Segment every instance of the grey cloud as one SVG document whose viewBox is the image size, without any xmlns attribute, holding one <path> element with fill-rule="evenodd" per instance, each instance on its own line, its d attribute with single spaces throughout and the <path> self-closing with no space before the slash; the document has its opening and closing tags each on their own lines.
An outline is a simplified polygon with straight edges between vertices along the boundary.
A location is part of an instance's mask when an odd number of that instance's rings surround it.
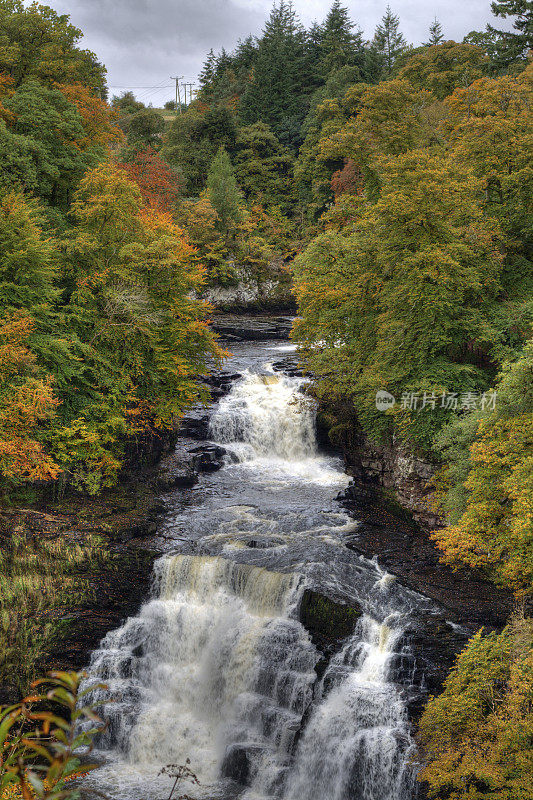
<svg viewBox="0 0 533 800">
<path fill-rule="evenodd" d="M 93 50 L 108 68 L 109 82 L 113 92 L 120 91 L 119 87 L 131 86 L 141 99 L 156 105 L 173 96 L 169 76 L 178 73 L 190 80 L 195 80 L 208 50 L 232 49 L 239 38 L 260 32 L 271 6 L 271 0 L 41 0 L 50 3 L 58 12 L 70 14 L 73 22 L 85 32 L 85 45 Z M 389 0 L 394 12 L 400 15 L 402 30 L 409 41 L 418 44 L 426 38 L 429 25 L 436 14 L 440 20 L 447 38 L 461 39 L 471 29 L 482 29 L 491 17 L 489 0 L 404 0 Z M 363 30 L 366 37 L 370 38 L 386 7 L 388 0 L 345 0 L 353 19 Z M 294 5 L 304 24 L 323 19 L 331 4 L 331 0 L 295 0 Z M 135 87 L 152 87 L 156 85 L 166 87 L 160 90 Z"/>
</svg>

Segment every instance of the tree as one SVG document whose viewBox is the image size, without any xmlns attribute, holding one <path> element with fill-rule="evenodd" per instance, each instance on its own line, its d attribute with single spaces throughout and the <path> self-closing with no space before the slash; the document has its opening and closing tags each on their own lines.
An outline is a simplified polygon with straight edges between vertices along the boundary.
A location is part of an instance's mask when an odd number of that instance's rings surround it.
<svg viewBox="0 0 533 800">
<path fill-rule="evenodd" d="M 186 185 L 186 193 L 192 196 L 198 196 L 204 189 L 210 164 L 222 145 L 229 151 L 234 151 L 237 134 L 237 129 L 234 112 L 223 106 L 214 105 L 206 111 L 202 112 L 195 108 L 188 110 L 187 114 L 178 115 L 171 125 L 165 137 L 161 154 L 174 170 L 183 175 Z"/>
<path fill-rule="evenodd" d="M 440 44 L 417 49 L 410 55 L 398 73 L 398 77 L 407 80 L 415 87 L 431 91 L 441 101 L 459 87 L 466 87 L 485 74 L 489 65 L 489 59 L 481 48 L 471 44 L 459 43 L 448 41 Z"/>
<path fill-rule="evenodd" d="M 216 75 L 217 58 L 216 57 L 213 49 L 211 49 L 208 54 L 199 76 L 200 92 L 201 90 L 203 99 L 210 99 L 210 94 L 212 89 L 212 85 Z"/>
<path fill-rule="evenodd" d="M 113 96 L 111 103 L 112 107 L 119 116 L 122 116 L 135 113 L 145 109 L 144 103 L 136 100 L 133 91 L 125 91 L 119 96 Z"/>
<path fill-rule="evenodd" d="M 312 74 L 307 52 L 306 35 L 297 18 L 291 3 L 281 0 L 279 5 L 275 5 L 259 41 L 252 79 L 247 88 L 242 99 L 239 112 L 244 123 L 251 124 L 261 120 L 269 125 L 283 143 L 293 146 L 298 145 L 300 129 L 306 107 L 306 97 L 312 84 Z"/>
<path fill-rule="evenodd" d="M 208 309 L 192 295 L 202 284 L 203 272 L 182 230 L 158 210 L 144 207 L 139 189 L 122 170 L 105 163 L 85 174 L 71 206 L 75 224 L 66 247 L 71 290 L 62 317 L 83 356 L 69 386 L 63 389 L 61 416 L 50 437 L 50 448 L 71 484 L 94 494 L 115 482 L 122 463 L 125 439 L 139 432 L 172 426 L 185 408 L 203 396 L 196 377 L 206 372 L 208 360 L 221 354 L 205 320 Z"/>
<path fill-rule="evenodd" d="M 295 328 L 295 336 L 301 341 L 309 368 L 321 378 L 318 392 L 353 398 L 359 421 L 366 433 L 375 438 L 388 434 L 393 417 L 375 412 L 375 391 L 385 388 L 399 399 L 405 391 L 442 395 L 443 390 L 464 391 L 488 384 L 488 376 L 474 357 L 468 358 L 467 343 L 484 338 L 485 307 L 498 292 L 501 257 L 495 244 L 496 223 L 482 218 L 478 182 L 457 164 L 420 149 L 379 159 L 379 198 L 373 203 L 361 196 L 350 196 L 351 219 L 339 232 L 334 227 L 317 237 L 295 262 L 295 287 L 301 314 Z M 438 409 L 413 415 L 398 406 L 393 422 L 398 439 L 423 448 L 431 447 L 435 433 L 448 415 Z"/>
<path fill-rule="evenodd" d="M 207 180 L 207 191 L 209 199 L 218 216 L 219 224 L 223 233 L 228 237 L 232 228 L 238 224 L 242 217 L 242 196 L 237 184 L 234 171 L 229 157 L 225 149 L 221 147 L 210 168 Z"/>
<path fill-rule="evenodd" d="M 45 450 L 38 438 L 43 433 L 43 425 L 54 416 L 58 403 L 54 393 L 50 376 L 40 377 L 35 356 L 28 345 L 33 329 L 33 319 L 23 311 L 1 314 L 0 319 L 0 475 L 12 483 L 21 483 L 25 481 L 49 480 L 57 478 L 61 470 L 57 463 Z"/>
<path fill-rule="evenodd" d="M 182 193 L 184 186 L 184 179 L 166 163 L 153 148 L 149 147 L 135 153 L 130 161 L 117 165 L 125 171 L 128 177 L 138 185 L 144 200 L 150 207 L 159 209 L 161 211 L 170 211 Z"/>
<path fill-rule="evenodd" d="M 118 117 L 106 102 L 94 95 L 88 87 L 78 84 L 61 85 L 57 86 L 70 103 L 75 106 L 80 116 L 85 135 L 82 139 L 78 141 L 78 146 L 85 151 L 91 149 L 101 148 L 101 155 L 106 157 L 111 149 L 123 143 L 123 136 L 118 125 Z"/>
<path fill-rule="evenodd" d="M 320 30 L 319 37 L 319 68 L 325 80 L 331 72 L 341 69 L 345 66 L 358 66 L 362 74 L 364 67 L 364 49 L 361 31 L 353 32 L 354 24 L 351 20 L 347 9 L 341 5 L 341 0 L 335 0 Z"/>
<path fill-rule="evenodd" d="M 56 83 L 65 84 L 81 83 L 102 97 L 106 94 L 105 69 L 90 51 L 80 49 L 78 45 L 82 37 L 82 31 L 70 24 L 68 15 L 59 15 L 50 7 L 34 2 L 27 6 L 20 0 L 0 0 L 0 71 L 11 76 L 15 87 L 32 80 L 37 80 L 52 88 Z"/>
<path fill-rule="evenodd" d="M 446 798 L 450 800 L 528 800 L 533 792 L 533 763 L 531 745 L 533 726 L 531 699 L 533 692 L 533 625 L 531 620 L 517 614 L 500 634 L 494 632 L 484 636 L 481 631 L 474 636 L 459 656 L 455 667 L 447 679 L 442 694 L 431 698 L 421 719 L 419 738 L 427 761 L 418 779 L 428 782 L 430 798 Z"/>
<path fill-rule="evenodd" d="M 254 200 L 269 206 L 277 205 L 283 207 L 284 211 L 289 212 L 293 199 L 292 173 L 293 159 L 287 148 L 283 147 L 268 126 L 261 122 L 240 128 L 236 142 L 234 162 L 237 181 L 247 200 Z"/>
<path fill-rule="evenodd" d="M 161 143 L 162 135 L 165 128 L 165 123 L 162 114 L 153 108 L 144 108 L 132 113 L 129 113 L 119 118 L 119 124 L 126 136 L 129 148 L 134 151 L 140 149 L 157 146 Z"/>
<path fill-rule="evenodd" d="M 500 31 L 490 25 L 487 26 L 487 31 L 496 37 L 493 58 L 497 68 L 504 69 L 517 62 L 525 62 L 528 52 L 533 49 L 533 0 L 500 0 L 491 4 L 491 8 L 494 15 L 502 18 L 513 17 L 513 26 L 516 32 Z"/>
<path fill-rule="evenodd" d="M 439 479 L 442 506 L 449 516 L 451 524 L 433 536 L 446 561 L 455 565 L 466 565 L 483 570 L 492 580 L 514 590 L 518 595 L 529 594 L 533 585 L 533 528 L 531 519 L 533 448 L 533 341 L 529 341 L 519 359 L 505 365 L 496 390 L 496 410 L 475 416 L 471 426 L 469 419 L 459 420 L 448 430 L 443 431 L 440 442 L 447 465 Z M 454 444 L 466 427 L 470 434 L 459 451 Z"/>
<path fill-rule="evenodd" d="M 386 12 L 376 30 L 374 36 L 373 45 L 376 51 L 380 56 L 382 63 L 381 77 L 386 79 L 391 77 L 396 60 L 403 52 L 407 48 L 407 43 L 399 28 L 400 21 L 398 16 L 392 13 L 390 6 L 387 6 Z"/>
<path fill-rule="evenodd" d="M 424 43 L 424 46 L 428 47 L 435 46 L 441 44 L 444 39 L 444 37 L 441 25 L 436 16 L 429 28 L 429 41 Z"/>
<path fill-rule="evenodd" d="M 23 148 L 26 156 L 30 156 L 35 177 L 37 194 L 52 205 L 66 208 L 71 191 L 86 170 L 99 161 L 103 151 L 93 147 L 87 136 L 83 120 L 75 104 L 70 102 L 59 88 L 49 89 L 34 80 L 23 84 L 3 103 L 12 116 L 9 128 L 14 134 L 25 137 Z M 22 146 L 22 139 L 17 142 Z"/>
</svg>

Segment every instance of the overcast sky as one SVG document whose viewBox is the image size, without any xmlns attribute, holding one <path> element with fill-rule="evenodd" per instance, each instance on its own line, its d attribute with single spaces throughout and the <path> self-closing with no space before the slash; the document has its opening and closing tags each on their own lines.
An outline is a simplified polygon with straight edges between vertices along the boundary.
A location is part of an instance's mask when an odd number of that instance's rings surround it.
<svg viewBox="0 0 533 800">
<path fill-rule="evenodd" d="M 72 22 L 83 30 L 85 46 L 94 51 L 107 68 L 111 94 L 117 94 L 130 87 L 141 101 L 158 106 L 175 95 L 170 76 L 180 75 L 194 82 L 210 47 L 217 51 L 224 47 L 230 51 L 240 37 L 260 33 L 272 5 L 271 0 L 42 0 L 61 13 L 70 14 Z M 441 22 L 446 38 L 460 40 L 472 29 L 482 30 L 491 17 L 489 0 L 390 0 L 392 10 L 400 16 L 402 30 L 408 41 L 418 44 L 426 38 L 429 25 L 435 14 Z M 386 7 L 388 0 L 345 0 L 353 19 L 370 39 Z M 295 0 L 294 5 L 306 27 L 315 20 L 322 21 L 331 4 L 331 0 Z"/>
</svg>

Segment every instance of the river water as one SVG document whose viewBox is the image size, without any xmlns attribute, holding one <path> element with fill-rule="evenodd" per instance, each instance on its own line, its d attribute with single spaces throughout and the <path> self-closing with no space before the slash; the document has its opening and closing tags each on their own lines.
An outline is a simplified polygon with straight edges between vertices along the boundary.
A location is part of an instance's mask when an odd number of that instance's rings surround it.
<svg viewBox="0 0 533 800">
<path fill-rule="evenodd" d="M 156 800 L 170 796 L 171 779 L 158 773 L 164 765 L 190 763 L 201 785 L 183 787 L 191 796 L 207 800 L 411 800 L 416 797 L 416 753 L 404 704 L 411 657 L 404 633 L 417 614 L 437 613 L 429 601 L 403 587 L 378 566 L 345 546 L 346 538 L 355 539 L 359 523 L 344 512 L 335 497 L 349 482 L 339 459 L 319 452 L 316 442 L 314 404 L 305 396 L 305 380 L 278 373 L 271 365 L 292 350 L 289 345 L 263 343 L 237 346 L 229 368 L 243 375 L 211 413 L 211 438 L 228 449 L 227 465 L 215 474 L 203 475 L 195 489 L 167 496 L 171 507 L 160 533 L 168 551 L 156 564 L 152 594 L 137 616 L 106 636 L 90 665 L 90 675 L 106 682 L 114 702 L 104 709 L 110 727 L 98 746 L 103 764 L 90 781 L 104 796 L 118 800 Z M 354 631 L 325 662 L 299 618 L 299 606 L 306 587 L 362 610 Z"/>
</svg>

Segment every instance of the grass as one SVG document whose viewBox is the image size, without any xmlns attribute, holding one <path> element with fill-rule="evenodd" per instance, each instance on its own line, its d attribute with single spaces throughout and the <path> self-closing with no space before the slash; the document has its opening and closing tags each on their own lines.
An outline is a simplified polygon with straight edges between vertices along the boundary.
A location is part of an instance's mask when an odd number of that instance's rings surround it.
<svg viewBox="0 0 533 800">
<path fill-rule="evenodd" d="M 110 558 L 102 537 L 87 534 L 82 541 L 64 535 L 53 538 L 22 534 L 14 534 L 1 540 L 0 555 L 0 683 L 5 683 L 24 693 L 34 676 L 36 666 L 47 654 L 53 641 L 67 622 L 65 618 L 73 608 L 94 599 L 95 592 L 91 579 Z"/>
</svg>

